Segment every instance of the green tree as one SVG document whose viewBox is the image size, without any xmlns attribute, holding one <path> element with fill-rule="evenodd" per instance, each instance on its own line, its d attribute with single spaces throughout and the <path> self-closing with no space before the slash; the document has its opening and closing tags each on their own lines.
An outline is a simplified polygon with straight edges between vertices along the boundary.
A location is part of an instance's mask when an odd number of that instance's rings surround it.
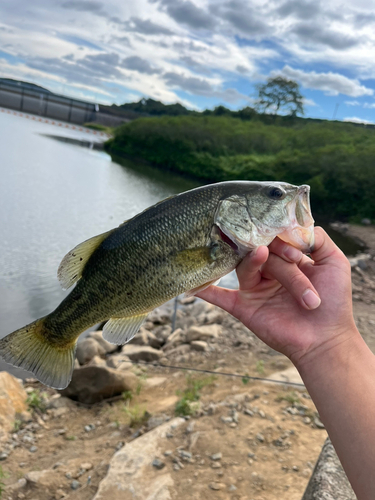
<svg viewBox="0 0 375 500">
<path fill-rule="evenodd" d="M 256 108 L 260 111 L 274 110 L 275 114 L 278 114 L 279 110 L 282 109 L 287 110 L 291 116 L 296 116 L 298 113 L 304 115 L 303 102 L 303 97 L 300 92 L 298 83 L 279 76 L 274 78 L 269 78 L 265 84 L 261 84 L 257 86 L 258 94 L 258 98 L 256 102 Z"/>
</svg>

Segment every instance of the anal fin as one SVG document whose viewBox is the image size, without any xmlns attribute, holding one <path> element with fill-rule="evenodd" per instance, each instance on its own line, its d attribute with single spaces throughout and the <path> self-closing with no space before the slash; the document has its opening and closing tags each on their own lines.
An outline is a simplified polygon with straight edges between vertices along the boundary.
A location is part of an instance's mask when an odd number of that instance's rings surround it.
<svg viewBox="0 0 375 500">
<path fill-rule="evenodd" d="M 219 279 L 210 281 L 190 290 L 186 292 L 185 293 L 185 297 L 189 297 L 193 296 L 209 287 L 209 286 L 213 285 L 212 286 L 218 285 L 221 279 L 220 277 Z"/>
<path fill-rule="evenodd" d="M 121 345 L 125 344 L 131 340 L 136 334 L 147 317 L 148 313 L 135 316 L 115 318 L 111 318 L 104 326 L 103 331 L 103 338 L 109 342 L 117 345 Z"/>
</svg>

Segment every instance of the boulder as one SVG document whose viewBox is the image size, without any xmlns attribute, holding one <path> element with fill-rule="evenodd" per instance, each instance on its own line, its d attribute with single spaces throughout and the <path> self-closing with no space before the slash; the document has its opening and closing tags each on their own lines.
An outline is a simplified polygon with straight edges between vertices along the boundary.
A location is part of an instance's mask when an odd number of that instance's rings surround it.
<svg viewBox="0 0 375 500">
<path fill-rule="evenodd" d="M 172 356 L 185 354 L 189 352 L 190 352 L 190 345 L 188 344 L 182 344 L 162 354 L 169 356 L 168 357 Z"/>
<path fill-rule="evenodd" d="M 104 348 L 98 343 L 96 339 L 92 338 L 85 338 L 80 342 L 78 343 L 76 352 L 76 356 L 80 364 L 83 365 L 87 363 L 91 360 L 96 356 L 104 356 L 106 352 Z"/>
<path fill-rule="evenodd" d="M 94 356 L 87 364 L 87 366 L 107 366 L 106 360 L 98 356 Z"/>
<path fill-rule="evenodd" d="M 122 353 L 129 357 L 133 361 L 143 361 L 150 362 L 158 360 L 162 356 L 162 352 L 153 348 L 149 346 L 144 346 L 128 345 L 130 344 L 123 346 Z"/>
<path fill-rule="evenodd" d="M 134 345 L 147 346 L 149 345 L 148 336 L 148 331 L 142 327 L 141 327 L 137 334 L 134 337 L 130 342 L 131 345 Z"/>
<path fill-rule="evenodd" d="M 162 344 L 167 341 L 168 338 L 172 332 L 172 327 L 169 325 L 163 325 L 156 327 L 153 331 L 153 332 L 156 337 L 160 342 Z"/>
<path fill-rule="evenodd" d="M 101 331 L 95 331 L 90 333 L 89 333 L 87 338 L 92 338 L 98 342 L 105 351 L 108 354 L 114 352 L 118 350 L 118 346 L 113 344 L 109 342 L 103 338 L 103 332 Z"/>
<path fill-rule="evenodd" d="M 192 341 L 191 344 L 191 349 L 196 351 L 200 351 L 202 352 L 207 351 L 208 347 L 208 346 L 207 342 L 203 341 L 198 341 L 198 340 L 196 341 Z"/>
<path fill-rule="evenodd" d="M 164 342 L 163 340 L 159 340 L 153 332 L 149 331 L 147 331 L 148 341 L 149 345 L 154 348 L 157 349 L 159 349 Z"/>
<path fill-rule="evenodd" d="M 132 367 L 132 363 L 130 363 L 130 358 L 122 353 L 118 353 L 118 354 L 111 356 L 107 359 L 106 363 L 108 367 L 120 370 L 128 370 Z"/>
<path fill-rule="evenodd" d="M 20 380 L 11 375 L 7 372 L 0 372 L 0 441 L 7 439 L 7 433 L 13 429 L 15 420 L 18 413 L 21 415 L 28 413 L 28 407 L 26 402 L 27 394 Z"/>
<path fill-rule="evenodd" d="M 162 350 L 166 351 L 170 350 L 181 344 L 185 342 L 186 337 L 184 333 L 181 328 L 177 328 L 168 338 L 167 341 L 163 347 Z"/>
<path fill-rule="evenodd" d="M 119 371 L 107 367 L 97 366 L 85 366 L 73 372 L 72 380 L 69 386 L 61 392 L 62 395 L 86 404 L 92 404 L 120 394 L 125 391 L 134 391 L 137 385 L 137 378 L 131 371 Z"/>
<path fill-rule="evenodd" d="M 94 500 L 129 500 L 137 498 L 147 500 L 168 500 L 172 499 L 174 480 L 169 468 L 165 467 L 160 470 L 154 465 L 155 459 L 161 456 L 166 436 L 185 422 L 183 418 L 176 418 L 170 421 L 160 425 L 149 432 L 125 445 L 111 459 L 107 475 L 100 483 Z"/>
<path fill-rule="evenodd" d="M 216 324 L 211 324 L 213 325 L 193 326 L 189 328 L 186 334 L 186 341 L 191 342 L 196 340 L 205 341 L 211 341 L 218 338 L 220 334 L 221 330 L 220 326 Z"/>
</svg>

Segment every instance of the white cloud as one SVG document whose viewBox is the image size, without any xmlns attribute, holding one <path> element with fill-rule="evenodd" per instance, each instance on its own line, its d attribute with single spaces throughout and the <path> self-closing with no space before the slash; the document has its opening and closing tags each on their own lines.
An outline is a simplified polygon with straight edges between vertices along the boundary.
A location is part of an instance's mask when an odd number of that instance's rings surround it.
<svg viewBox="0 0 375 500">
<path fill-rule="evenodd" d="M 345 122 L 349 122 L 363 124 L 374 124 L 374 122 L 364 119 L 357 117 L 347 117 L 342 120 Z"/>
<path fill-rule="evenodd" d="M 345 104 L 349 106 L 359 106 L 362 104 L 358 101 L 354 100 L 352 101 L 345 101 Z"/>
<path fill-rule="evenodd" d="M 312 99 L 308 98 L 303 98 L 303 105 L 306 106 L 318 106 L 316 102 Z"/>
<path fill-rule="evenodd" d="M 327 73 L 318 73 L 314 71 L 306 72 L 302 70 L 292 68 L 287 65 L 280 71 L 274 71 L 270 74 L 280 74 L 284 76 L 298 81 L 306 88 L 318 90 L 325 92 L 328 95 L 338 95 L 339 93 L 354 97 L 365 95 L 373 95 L 374 91 L 373 90 L 362 85 L 360 83 L 357 79 L 350 79 L 338 73 L 329 72 Z"/>
<path fill-rule="evenodd" d="M 371 109 L 375 108 L 375 103 L 371 103 L 365 102 L 363 106 L 364 108 L 368 108 Z"/>
</svg>

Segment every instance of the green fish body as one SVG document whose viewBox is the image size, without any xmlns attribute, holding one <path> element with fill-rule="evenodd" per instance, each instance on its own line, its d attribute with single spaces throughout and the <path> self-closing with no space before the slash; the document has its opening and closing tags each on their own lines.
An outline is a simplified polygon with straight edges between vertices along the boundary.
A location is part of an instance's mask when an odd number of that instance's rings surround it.
<svg viewBox="0 0 375 500">
<path fill-rule="evenodd" d="M 58 270 L 58 276 L 65 289 L 77 283 L 71 292 L 53 312 L 0 340 L 0 355 L 5 361 L 32 371 L 41 382 L 60 389 L 68 386 L 73 371 L 76 343 L 80 333 L 96 323 L 107 321 L 103 330 L 104 339 L 116 344 L 124 344 L 134 336 L 151 310 L 182 293 L 194 293 L 207 287 L 234 269 L 248 252 L 260 245 L 268 245 L 277 235 L 308 252 L 312 242 L 313 221 L 310 211 L 308 186 L 298 187 L 283 183 L 268 183 L 241 181 L 233 181 L 204 186 L 169 198 L 151 207 L 114 229 L 83 242 L 65 256 Z"/>
</svg>

